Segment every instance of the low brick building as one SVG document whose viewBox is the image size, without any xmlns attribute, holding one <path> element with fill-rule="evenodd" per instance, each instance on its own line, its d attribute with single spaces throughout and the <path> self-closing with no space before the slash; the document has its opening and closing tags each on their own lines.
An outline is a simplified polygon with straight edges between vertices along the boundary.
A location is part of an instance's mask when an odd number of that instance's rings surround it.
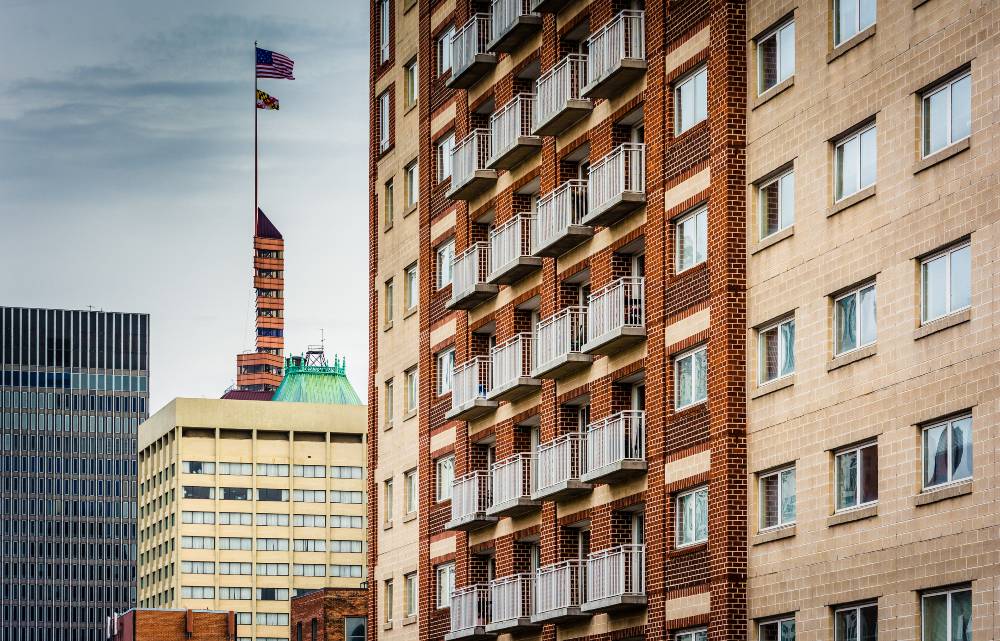
<svg viewBox="0 0 1000 641">
<path fill-rule="evenodd" d="M 291 641 L 365 641 L 367 634 L 367 588 L 326 588 L 295 597 L 291 601 Z"/>
<path fill-rule="evenodd" d="M 235 613 L 231 611 L 220 611 L 173 609 L 132 609 L 110 621 L 107 632 L 108 641 L 235 641 L 238 637 Z"/>
</svg>

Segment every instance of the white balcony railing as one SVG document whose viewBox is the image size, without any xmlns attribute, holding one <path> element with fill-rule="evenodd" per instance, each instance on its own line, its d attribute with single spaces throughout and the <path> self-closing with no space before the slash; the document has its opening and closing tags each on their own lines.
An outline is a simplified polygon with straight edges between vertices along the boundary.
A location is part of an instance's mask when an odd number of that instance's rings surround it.
<svg viewBox="0 0 1000 641">
<path fill-rule="evenodd" d="M 572 352 L 579 352 L 587 337 L 587 308 L 582 306 L 574 306 L 563 309 L 550 317 L 539 322 L 537 327 L 536 350 L 536 367 L 541 369 Z"/>
<path fill-rule="evenodd" d="M 489 243 L 481 241 L 473 244 L 464 251 L 456 255 L 453 260 L 453 290 L 452 298 L 457 299 L 474 290 L 477 285 L 486 283 L 489 265 Z"/>
<path fill-rule="evenodd" d="M 584 179 L 574 179 L 563 183 L 555 190 L 539 199 L 531 236 L 533 253 L 547 246 L 555 240 L 565 235 L 571 225 L 579 225 L 582 218 L 588 213 L 588 181 Z"/>
<path fill-rule="evenodd" d="M 541 493 L 548 489 L 571 480 L 580 480 L 586 458 L 586 434 L 577 432 L 571 432 L 558 437 L 547 443 L 539 445 L 537 451 L 536 482 L 535 489 L 537 493 Z"/>
<path fill-rule="evenodd" d="M 452 186 L 457 187 L 468 183 L 475 175 L 475 171 L 487 169 L 487 163 L 490 157 L 491 141 L 491 135 L 489 130 L 481 128 L 472 131 L 456 144 L 452 152 Z"/>
<path fill-rule="evenodd" d="M 598 212 L 625 192 L 644 192 L 645 180 L 645 145 L 641 143 L 623 143 L 590 168 L 589 201 L 590 212 Z"/>
<path fill-rule="evenodd" d="M 587 563 L 587 601 L 591 602 L 609 598 L 631 595 L 645 595 L 645 546 L 640 544 L 628 544 L 590 554 Z"/>
<path fill-rule="evenodd" d="M 628 461 L 645 461 L 645 431 L 644 426 L 645 412 L 641 410 L 628 410 L 613 415 L 589 425 L 587 431 L 586 463 L 585 472 L 590 472 L 612 464 Z"/>
<path fill-rule="evenodd" d="M 536 569 L 535 602 L 535 614 L 542 615 L 549 612 L 567 608 L 579 607 L 583 603 L 585 593 L 586 561 L 577 559 L 573 559 Z"/>
<path fill-rule="evenodd" d="M 519 17 L 531 14 L 530 0 L 493 0 L 491 7 L 491 40 L 495 41 L 506 34 L 514 27 L 517 22 Z"/>
<path fill-rule="evenodd" d="M 529 452 L 522 452 L 492 464 L 493 508 L 523 498 L 529 498 L 531 493 L 532 457 Z"/>
<path fill-rule="evenodd" d="M 469 473 L 453 480 L 452 491 L 451 521 L 460 521 L 473 518 L 477 515 L 482 514 L 490 507 L 492 498 L 491 489 L 491 477 L 489 471 L 480 470 Z"/>
<path fill-rule="evenodd" d="M 452 593 L 450 614 L 451 618 L 451 633 L 471 632 L 478 628 L 484 627 L 489 623 L 490 605 L 490 598 L 488 585 L 483 584 L 454 589 Z"/>
<path fill-rule="evenodd" d="M 531 255 L 530 239 L 533 214 L 521 213 L 516 215 L 509 220 L 490 231 L 490 277 L 506 272 L 509 268 L 516 264 L 519 258 Z"/>
<path fill-rule="evenodd" d="M 490 387 L 490 356 L 478 356 L 454 368 L 452 380 L 452 409 L 459 408 L 478 399 L 485 399 Z"/>
<path fill-rule="evenodd" d="M 587 73 L 587 56 L 580 54 L 569 54 L 554 67 L 540 76 L 537 82 L 537 95 L 534 113 L 533 126 L 536 128 L 543 124 L 566 107 L 569 100 L 582 99 L 582 89 L 586 85 Z"/>
<path fill-rule="evenodd" d="M 496 579 L 490 582 L 491 604 L 491 623 L 515 622 L 520 619 L 530 617 L 532 613 L 534 582 L 532 574 L 518 574 Z"/>
<path fill-rule="evenodd" d="M 625 59 L 645 59 L 644 20 L 644 10 L 625 10 L 589 37 L 588 76 L 588 85 L 596 84 L 618 68 Z"/>
<path fill-rule="evenodd" d="M 533 339 L 530 333 L 525 332 L 516 335 L 504 342 L 495 346 L 491 351 L 492 383 L 494 389 L 506 386 L 523 377 L 529 377 L 531 372 Z"/>
<path fill-rule="evenodd" d="M 518 143 L 519 137 L 532 135 L 532 116 L 535 100 L 535 94 L 519 94 L 509 101 L 492 115 L 490 119 L 490 132 L 492 136 L 491 147 L 491 161 L 502 156 L 513 149 Z"/>
<path fill-rule="evenodd" d="M 487 46 L 490 38 L 490 15 L 486 13 L 476 13 L 452 36 L 451 45 L 451 57 L 453 73 L 457 74 L 469 67 L 474 62 L 476 55 L 488 52 Z"/>
<path fill-rule="evenodd" d="M 588 322 L 588 342 L 597 341 L 625 327 L 642 327 L 644 323 L 644 279 L 640 277 L 626 277 L 615 281 L 593 293 L 589 301 Z"/>
</svg>

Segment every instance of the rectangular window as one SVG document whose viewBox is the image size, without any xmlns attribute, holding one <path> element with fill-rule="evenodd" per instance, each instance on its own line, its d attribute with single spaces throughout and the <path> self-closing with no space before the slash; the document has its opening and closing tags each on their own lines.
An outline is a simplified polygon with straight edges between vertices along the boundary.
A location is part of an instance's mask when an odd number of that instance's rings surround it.
<svg viewBox="0 0 1000 641">
<path fill-rule="evenodd" d="M 678 82 L 674 91 L 675 127 L 676 134 L 680 134 L 707 118 L 707 66 L 703 66 Z"/>
<path fill-rule="evenodd" d="M 418 94 L 418 84 L 417 61 L 415 59 L 405 65 L 403 70 L 404 78 L 404 101 L 407 108 L 411 107 L 416 103 Z"/>
<path fill-rule="evenodd" d="M 933 424 L 923 428 L 923 480 L 925 489 L 973 477 L 973 466 L 972 415 L 966 415 Z"/>
<path fill-rule="evenodd" d="M 701 487 L 696 489 L 679 494 L 676 499 L 676 533 L 677 548 L 707 541 L 708 535 L 708 487 Z"/>
<path fill-rule="evenodd" d="M 794 224 L 794 172 L 790 170 L 781 175 L 765 182 L 759 186 L 760 239 L 764 239 Z"/>
<path fill-rule="evenodd" d="M 352 565 L 334 564 L 330 566 L 330 577 L 351 578 L 362 578 L 362 565 Z"/>
<path fill-rule="evenodd" d="M 922 99 L 922 147 L 924 156 L 930 155 L 950 145 L 969 137 L 971 130 L 971 75 L 967 73 L 927 92 Z"/>
<path fill-rule="evenodd" d="M 406 387 L 405 394 L 406 413 L 415 412 L 418 406 L 418 370 L 414 368 L 409 370 L 405 374 Z"/>
<path fill-rule="evenodd" d="M 393 579 L 385 579 L 383 588 L 384 614 L 384 620 L 387 622 L 391 622 L 393 618 L 393 605 L 394 601 L 393 594 Z"/>
<path fill-rule="evenodd" d="M 759 344 L 758 360 L 759 376 L 759 384 L 763 384 L 794 373 L 795 369 L 794 344 L 795 330 L 795 323 L 793 318 L 788 318 L 759 330 L 758 334 Z"/>
<path fill-rule="evenodd" d="M 322 577 L 326 576 L 326 566 L 323 564 L 305 564 L 297 563 L 293 565 L 293 576 Z"/>
<path fill-rule="evenodd" d="M 248 562 L 220 562 L 219 567 L 219 575 L 252 575 L 252 564 Z"/>
<path fill-rule="evenodd" d="M 252 475 L 252 463 L 222 462 L 219 465 L 219 475 L 238 475 L 247 476 Z"/>
<path fill-rule="evenodd" d="M 287 514 L 267 513 L 257 513 L 256 518 L 256 524 L 259 526 L 277 526 L 286 527 L 289 523 L 289 518 Z"/>
<path fill-rule="evenodd" d="M 794 617 L 781 618 L 783 619 L 770 620 L 759 623 L 758 628 L 758 641 L 795 641 L 796 630 Z"/>
<path fill-rule="evenodd" d="M 363 542 L 359 540 L 330 540 L 330 552 L 339 553 L 359 553 L 363 552 Z"/>
<path fill-rule="evenodd" d="M 707 400 L 707 348 L 703 346 L 675 358 L 676 410 Z"/>
<path fill-rule="evenodd" d="M 214 587 L 210 586 L 182 586 L 181 591 L 182 598 L 201 599 L 213 599 L 215 595 Z"/>
<path fill-rule="evenodd" d="M 302 478 L 326 478 L 326 467 L 322 465 L 294 465 L 293 470 L 294 476 Z"/>
<path fill-rule="evenodd" d="M 318 503 L 326 503 L 326 494 L 325 490 L 303 490 L 297 489 L 293 491 L 293 501 L 297 502 Z"/>
<path fill-rule="evenodd" d="M 311 552 L 326 552 L 326 541 L 321 539 L 295 539 L 293 546 L 294 551 Z"/>
<path fill-rule="evenodd" d="M 390 279 L 385 282 L 384 289 L 384 324 L 387 325 L 393 322 L 394 316 L 394 284 L 392 279 Z"/>
<path fill-rule="evenodd" d="M 215 524 L 215 512 L 196 511 L 182 511 L 182 523 L 193 524 Z"/>
<path fill-rule="evenodd" d="M 835 456 L 835 469 L 836 511 L 846 510 L 873 503 L 878 500 L 878 455 L 877 444 L 873 442 L 853 447 L 837 452 Z"/>
<path fill-rule="evenodd" d="M 837 142 L 835 152 L 835 200 L 839 201 L 875 184 L 877 169 L 877 153 L 876 126 L 872 124 L 858 132 L 852 134 Z"/>
<path fill-rule="evenodd" d="M 189 461 L 182 461 L 182 472 L 190 474 L 215 474 L 215 462 Z"/>
<path fill-rule="evenodd" d="M 286 588 L 257 588 L 256 593 L 256 597 L 258 601 L 287 601 L 289 598 L 289 590 Z"/>
<path fill-rule="evenodd" d="M 326 527 L 326 517 L 323 515 L 301 515 L 297 514 L 293 516 L 293 527 Z M 331 527 L 337 527 L 332 524 L 331 522 Z M 332 522 L 334 517 L 330 517 Z"/>
<path fill-rule="evenodd" d="M 407 311 L 411 310 L 416 307 L 419 301 L 419 287 L 417 265 L 413 264 L 405 269 L 404 286 L 405 284 L 404 297 L 404 302 Z"/>
<path fill-rule="evenodd" d="M 394 384 L 393 379 L 388 379 L 384 385 L 384 424 L 387 428 L 392 425 L 394 418 Z"/>
<path fill-rule="evenodd" d="M 677 267 L 677 272 L 679 273 L 705 261 L 707 257 L 707 207 L 703 207 L 677 220 L 675 224 L 675 239 Z"/>
<path fill-rule="evenodd" d="M 437 181 L 440 182 L 452 177 L 452 154 L 455 144 L 455 137 L 454 133 L 450 133 L 437 142 L 436 149 Z"/>
<path fill-rule="evenodd" d="M 280 464 L 258 463 L 257 466 L 257 475 L 260 476 L 285 477 L 289 476 L 289 464 Z"/>
<path fill-rule="evenodd" d="M 417 473 L 415 469 L 404 472 L 404 480 L 405 504 L 404 506 L 406 514 L 412 514 L 416 512 L 418 507 L 418 494 Z"/>
<path fill-rule="evenodd" d="M 387 90 L 378 96 L 379 138 L 379 153 L 383 153 L 389 148 L 390 140 L 390 120 L 391 92 Z"/>
<path fill-rule="evenodd" d="M 796 485 L 795 466 L 760 475 L 759 482 L 760 530 L 790 525 L 796 521 Z"/>
<path fill-rule="evenodd" d="M 438 502 L 451 499 L 454 476 L 454 455 L 448 455 L 437 460 L 435 465 L 436 477 L 436 498 Z"/>
<path fill-rule="evenodd" d="M 875 23 L 876 15 L 876 0 L 834 0 L 834 45 L 838 46 Z"/>
<path fill-rule="evenodd" d="M 674 639 L 676 641 L 707 641 L 707 628 L 699 628 L 697 629 L 681 631 L 675 634 Z"/>
<path fill-rule="evenodd" d="M 222 494 L 222 500 L 249 500 L 250 488 L 226 487 L 221 488 Z"/>
<path fill-rule="evenodd" d="M 404 193 L 406 210 L 416 206 L 419 195 L 419 178 L 418 165 L 415 160 L 404 168 L 405 186 L 405 195 Z"/>
<path fill-rule="evenodd" d="M 219 512 L 219 523 L 222 525 L 252 525 L 252 513 L 248 512 Z"/>
<path fill-rule="evenodd" d="M 878 614 L 877 604 L 872 603 L 835 609 L 835 641 L 878 641 L 878 628 L 877 624 Z"/>
<path fill-rule="evenodd" d="M 436 42 L 437 70 L 437 75 L 440 76 L 450 72 L 452 67 L 451 52 L 451 40 L 455 33 L 455 26 L 449 26 L 438 38 Z"/>
<path fill-rule="evenodd" d="M 762 94 L 792 76 L 795 68 L 795 28 L 794 21 L 789 21 L 760 38 L 757 43 L 758 73 L 758 93 Z"/>
<path fill-rule="evenodd" d="M 362 516 L 338 515 L 331 515 L 330 520 L 330 528 L 344 528 L 359 529 L 364 527 Z"/>
<path fill-rule="evenodd" d="M 393 180 L 391 179 L 384 184 L 383 193 L 383 202 L 384 224 L 387 228 L 392 226 L 394 219 L 394 189 Z"/>
<path fill-rule="evenodd" d="M 383 518 L 385 524 L 391 524 L 394 510 L 393 501 L 393 483 L 392 479 L 386 479 L 383 484 L 383 497 L 384 511 Z"/>
<path fill-rule="evenodd" d="M 259 576 L 288 576 L 288 563 L 257 563 L 256 574 Z"/>
<path fill-rule="evenodd" d="M 453 279 L 453 264 L 455 253 L 455 241 L 452 239 L 441 244 L 436 251 L 436 260 L 437 288 L 440 289 L 452 283 Z"/>
<path fill-rule="evenodd" d="M 921 261 L 921 322 L 925 323 L 968 308 L 971 304 L 971 245 L 967 242 L 938 253 Z"/>
<path fill-rule="evenodd" d="M 367 635 L 367 617 L 345 617 L 345 641 L 366 641 Z"/>
<path fill-rule="evenodd" d="M 330 503 L 353 504 L 362 504 L 364 501 L 362 491 L 330 490 Z"/>
<path fill-rule="evenodd" d="M 969 641 L 973 640 L 972 621 L 972 590 L 966 587 L 952 590 L 925 593 L 921 599 L 922 641 Z"/>
<path fill-rule="evenodd" d="M 408 617 L 412 617 L 416 616 L 419 590 L 416 573 L 411 573 L 404 576 L 405 589 L 404 600 L 404 616 Z"/>
<path fill-rule="evenodd" d="M 289 493 L 287 489 L 261 488 L 257 488 L 257 501 L 266 501 L 287 502 L 289 498 Z"/>
<path fill-rule="evenodd" d="M 183 486 L 183 497 L 186 499 L 215 499 L 215 487 L 193 486 Z"/>
<path fill-rule="evenodd" d="M 876 342 L 877 334 L 876 307 L 876 293 L 875 284 L 871 283 L 836 298 L 834 304 L 835 328 L 835 352 L 837 356 Z"/>
<path fill-rule="evenodd" d="M 437 609 L 450 607 L 451 603 L 451 595 L 454 590 L 455 576 L 455 570 L 453 562 L 437 566 L 435 570 L 436 582 Z"/>
<path fill-rule="evenodd" d="M 232 550 L 251 551 L 251 539 L 244 537 L 219 537 L 219 550 Z"/>
<path fill-rule="evenodd" d="M 330 466 L 330 478 L 345 479 L 359 479 L 363 478 L 363 469 L 359 466 Z"/>
<path fill-rule="evenodd" d="M 380 54 L 380 62 L 383 63 L 389 60 L 390 44 L 390 0 L 380 0 L 379 9 L 379 32 Z"/>
<path fill-rule="evenodd" d="M 182 573 L 195 574 L 215 574 L 214 563 L 210 561 L 182 561 L 181 566 Z"/>
<path fill-rule="evenodd" d="M 453 347 L 438 353 L 436 357 L 437 393 L 441 395 L 451 392 L 452 388 L 452 376 L 455 365 L 455 351 Z"/>
</svg>

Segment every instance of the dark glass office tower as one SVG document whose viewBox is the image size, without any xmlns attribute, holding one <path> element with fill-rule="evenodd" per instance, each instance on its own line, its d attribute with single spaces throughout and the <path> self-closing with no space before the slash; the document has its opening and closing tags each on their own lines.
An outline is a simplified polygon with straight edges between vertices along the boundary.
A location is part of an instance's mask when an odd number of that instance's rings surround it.
<svg viewBox="0 0 1000 641">
<path fill-rule="evenodd" d="M 135 605 L 136 505 L 136 431 L 148 414 L 149 316 L 144 314 L 0 307 L 0 526 L 0 641 L 102 641 L 106 615 Z"/>
</svg>

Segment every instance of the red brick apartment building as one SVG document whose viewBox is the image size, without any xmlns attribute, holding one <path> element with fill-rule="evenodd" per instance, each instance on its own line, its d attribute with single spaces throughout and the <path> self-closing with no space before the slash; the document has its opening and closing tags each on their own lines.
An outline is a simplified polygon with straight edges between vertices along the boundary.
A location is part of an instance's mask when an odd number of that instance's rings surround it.
<svg viewBox="0 0 1000 641">
<path fill-rule="evenodd" d="M 291 629 L 291 640 L 296 641 L 367 641 L 367 588 L 361 588 L 323 588 L 293 597 L 291 601 L 290 623 Z"/>
<path fill-rule="evenodd" d="M 110 621 L 107 632 L 109 641 L 236 641 L 238 634 L 235 612 L 181 609 L 140 609 L 130 610 Z"/>
<path fill-rule="evenodd" d="M 997 270 L 997 193 L 988 124 L 995 115 L 998 12 L 994 2 L 935 0 L 373 0 L 371 29 L 370 138 L 369 620 L 377 638 L 429 641 L 497 638 L 706 641 L 787 641 L 802 640 L 875 641 L 874 625 L 902 612 L 901 639 L 969 641 L 942 622 L 968 622 L 966 603 L 990 639 L 990 592 L 996 576 L 998 514 L 990 499 L 999 341 L 989 282 Z M 980 542 L 958 554 L 960 571 L 896 570 L 898 558 L 938 559 L 970 538 Z M 932 259 L 953 260 L 952 289 L 927 281 Z M 933 291 L 960 291 L 942 313 L 920 315 Z M 921 462 L 948 461 L 947 442 L 958 467 L 920 481 Z M 873 383 L 891 381 L 882 394 L 895 412 L 872 407 Z M 950 360 L 977 366 L 946 370 L 944 381 L 926 372 Z M 936 522 L 958 522 L 966 538 L 948 538 Z M 974 279 L 962 277 L 970 239 Z M 874 338 L 876 279 L 880 284 L 878 339 Z M 890 531 L 918 537 L 879 544 Z"/>
</svg>

